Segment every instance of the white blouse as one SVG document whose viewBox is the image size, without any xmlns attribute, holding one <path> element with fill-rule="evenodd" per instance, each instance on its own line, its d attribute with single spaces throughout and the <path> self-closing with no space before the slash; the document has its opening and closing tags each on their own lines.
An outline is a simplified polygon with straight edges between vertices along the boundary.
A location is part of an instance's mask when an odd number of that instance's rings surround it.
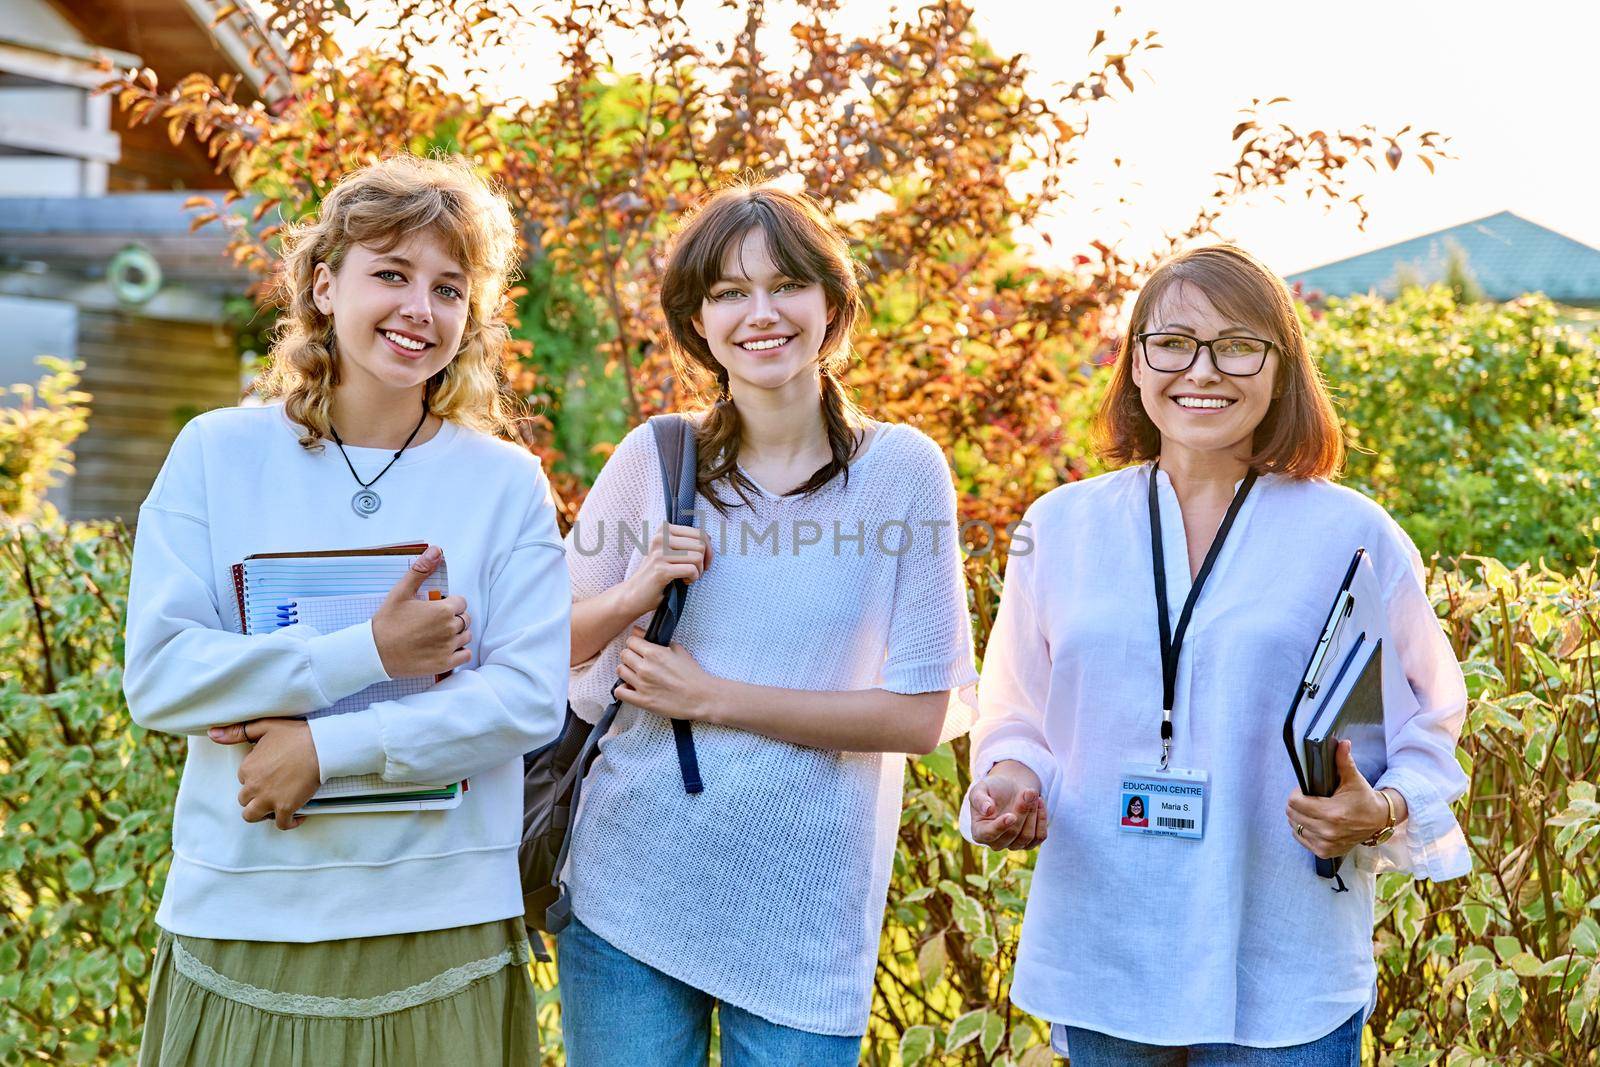
<svg viewBox="0 0 1600 1067">
<path fill-rule="evenodd" d="M 1150 467 L 1146 464 L 1056 489 L 1034 503 L 1010 561 L 1000 608 L 984 661 L 971 757 L 974 780 L 1004 758 L 1020 761 L 1039 774 L 1049 805 L 1049 833 L 1037 856 L 1011 994 L 1021 1008 L 1044 1019 L 1145 1043 L 1174 1046 L 1218 1042 L 1271 1048 L 1317 1040 L 1371 1002 L 1376 977 L 1371 945 L 1375 873 L 1390 866 L 1436 880 L 1461 876 L 1471 866 L 1466 841 L 1449 807 L 1468 782 L 1454 755 L 1467 704 L 1462 673 L 1424 591 L 1421 559 L 1407 536 L 1380 507 L 1356 492 L 1322 481 L 1263 475 L 1246 499 L 1198 601 L 1183 645 L 1177 678 L 1172 765 L 1209 772 L 1210 794 L 1202 840 L 1122 833 L 1116 817 L 1122 764 L 1159 760 L 1162 683 L 1147 500 Z M 1315 875 L 1313 855 L 1294 838 L 1283 811 L 1297 783 L 1281 739 L 1284 716 L 1352 554 L 1364 545 L 1386 593 L 1392 639 L 1418 707 L 1388 711 L 1388 769 L 1375 786 L 1393 787 L 1406 798 L 1410 815 L 1385 845 L 1356 848 L 1341 871 L 1349 893 Z M 1167 475 L 1157 471 L 1170 612 L 1175 624 L 1190 587 L 1183 517 Z M 962 804 L 961 832 L 971 838 L 969 803 Z"/>
</svg>

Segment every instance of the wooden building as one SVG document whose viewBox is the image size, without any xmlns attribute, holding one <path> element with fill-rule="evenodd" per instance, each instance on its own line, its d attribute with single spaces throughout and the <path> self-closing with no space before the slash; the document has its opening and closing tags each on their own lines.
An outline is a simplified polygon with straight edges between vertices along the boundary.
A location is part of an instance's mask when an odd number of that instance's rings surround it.
<svg viewBox="0 0 1600 1067">
<path fill-rule="evenodd" d="M 192 71 L 239 76 L 244 100 L 263 90 L 272 74 L 286 83 L 283 55 L 263 26 L 250 16 L 211 26 L 222 0 L 0 0 L 0 385 L 38 378 L 37 356 L 54 355 L 84 362 L 84 387 L 93 397 L 88 431 L 75 444 L 77 474 L 51 498 L 69 518 L 134 517 L 175 433 L 193 413 L 238 401 L 241 379 L 237 344 L 226 306 L 251 280 L 223 256 L 225 237 L 216 226 L 191 234 L 183 201 L 197 192 L 226 190 L 229 184 L 191 137 L 173 147 L 162 123 L 129 127 L 108 98 L 90 92 L 108 78 L 100 62 L 153 69 L 165 85 Z"/>
</svg>

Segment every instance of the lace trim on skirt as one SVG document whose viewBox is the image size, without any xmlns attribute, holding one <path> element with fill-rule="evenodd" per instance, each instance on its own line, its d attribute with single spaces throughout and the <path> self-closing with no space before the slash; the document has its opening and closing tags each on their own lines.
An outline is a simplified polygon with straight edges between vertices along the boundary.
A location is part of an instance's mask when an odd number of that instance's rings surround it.
<svg viewBox="0 0 1600 1067">
<path fill-rule="evenodd" d="M 350 998 L 279 992 L 237 981 L 218 972 L 188 951 L 175 937 L 171 946 L 174 965 L 178 973 L 197 985 L 223 998 L 269 1013 L 340 1019 L 371 1018 L 409 1009 L 456 994 L 472 983 L 513 965 L 524 965 L 530 960 L 530 947 L 527 941 L 517 942 L 496 955 L 454 967 L 410 987 L 370 997 Z"/>
</svg>

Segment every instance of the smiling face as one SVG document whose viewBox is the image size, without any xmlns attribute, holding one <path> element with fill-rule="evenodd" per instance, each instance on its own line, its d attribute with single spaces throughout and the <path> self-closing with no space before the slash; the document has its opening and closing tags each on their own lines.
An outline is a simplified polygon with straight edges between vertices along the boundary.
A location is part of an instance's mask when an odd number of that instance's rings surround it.
<svg viewBox="0 0 1600 1067">
<path fill-rule="evenodd" d="M 1278 349 L 1271 349 L 1260 372 L 1252 376 L 1233 376 L 1218 371 L 1212 349 L 1203 348 L 1187 371 L 1167 373 L 1152 370 L 1137 342 L 1132 350 L 1132 373 L 1144 410 L 1160 433 L 1162 454 L 1170 454 L 1174 446 L 1199 452 L 1225 451 L 1231 455 L 1250 454 L 1254 432 L 1266 416 L 1272 401 L 1278 372 Z M 1197 286 L 1181 281 L 1168 290 L 1153 309 L 1148 322 L 1137 325 L 1140 333 L 1171 331 L 1207 340 L 1230 335 L 1264 336 L 1261 329 L 1223 317 Z"/>
<path fill-rule="evenodd" d="M 729 246 L 722 264 L 721 277 L 710 286 L 693 321 L 694 330 L 704 339 L 714 359 L 726 370 L 734 396 L 744 389 L 779 390 L 803 382 L 814 396 L 819 356 L 833 314 L 821 284 L 785 275 L 772 258 L 764 231 L 757 226 Z"/>
<path fill-rule="evenodd" d="M 468 319 L 469 283 L 465 269 L 453 258 L 443 240 L 431 229 L 409 235 L 384 252 L 363 244 L 349 245 L 336 272 L 323 263 L 317 264 L 312 296 L 319 310 L 333 319 L 342 381 L 359 387 L 398 391 L 415 390 L 450 363 L 459 350 Z"/>
</svg>

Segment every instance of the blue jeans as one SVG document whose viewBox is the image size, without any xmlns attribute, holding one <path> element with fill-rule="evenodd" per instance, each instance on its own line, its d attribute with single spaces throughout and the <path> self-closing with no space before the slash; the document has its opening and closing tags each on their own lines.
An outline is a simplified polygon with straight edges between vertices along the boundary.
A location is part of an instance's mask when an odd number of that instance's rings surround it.
<svg viewBox="0 0 1600 1067">
<path fill-rule="evenodd" d="M 719 1011 L 721 1063 L 726 1067 L 856 1067 L 862 1038 L 818 1034 L 780 1025 L 714 998 L 643 963 L 613 947 L 574 917 L 557 939 L 563 1037 L 568 1067 L 704 1067 L 708 1062 L 712 1008 Z"/>
<path fill-rule="evenodd" d="M 1202 1044 L 1186 1047 L 1169 1047 L 1143 1044 L 1071 1026 L 1065 1027 L 1071 1067 L 1360 1067 L 1361 1041 L 1365 1011 L 1360 1009 L 1351 1018 L 1324 1037 L 1303 1044 L 1273 1048 L 1259 1048 L 1230 1044 Z"/>
</svg>

